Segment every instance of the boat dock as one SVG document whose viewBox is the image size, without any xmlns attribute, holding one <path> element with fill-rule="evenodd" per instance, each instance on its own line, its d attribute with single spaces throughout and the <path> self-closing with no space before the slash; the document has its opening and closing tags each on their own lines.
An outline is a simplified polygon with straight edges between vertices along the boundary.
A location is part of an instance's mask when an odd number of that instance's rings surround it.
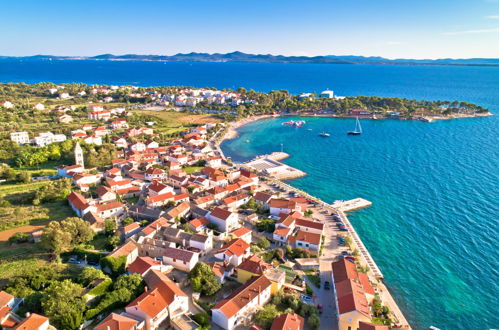
<svg viewBox="0 0 499 330">
<path fill-rule="evenodd" d="M 267 155 L 260 156 L 248 162 L 241 164 L 241 166 L 249 168 L 256 171 L 261 175 L 267 176 L 272 179 L 285 180 L 298 178 L 306 175 L 306 173 L 302 171 L 287 165 L 279 161 L 280 159 L 284 159 L 290 156 L 286 153 L 282 152 L 274 152 L 274 153 Z"/>
<path fill-rule="evenodd" d="M 326 203 L 320 199 L 310 195 L 307 193 L 290 185 L 278 180 L 272 180 L 272 182 L 285 189 L 293 191 L 320 205 L 329 211 L 337 213 L 339 215 L 354 243 L 365 260 L 368 266 L 376 278 L 382 279 L 384 276 L 360 238 L 344 212 L 357 209 L 373 205 L 370 201 L 360 198 L 355 199 L 348 201 L 342 201 L 336 202 L 333 205 Z"/>
<path fill-rule="evenodd" d="M 375 279 L 377 280 L 378 290 L 383 302 L 388 305 L 394 318 L 394 320 L 402 329 L 410 330 L 411 328 L 397 304 L 394 300 L 385 284 L 383 282 L 383 275 L 381 271 L 365 246 L 347 217 L 346 212 L 366 207 L 371 206 L 373 202 L 360 198 L 358 198 L 347 201 L 337 201 L 331 205 L 297 188 L 276 179 L 270 179 L 269 182 L 274 184 L 282 189 L 295 192 L 312 201 L 318 205 L 323 207 L 328 211 L 337 213 L 344 224 L 348 231 L 348 235 L 352 238 L 352 242 L 354 246 L 359 252 L 361 257 L 364 261 Z"/>
<path fill-rule="evenodd" d="M 335 201 L 331 206 L 336 209 L 345 212 L 347 212 L 367 207 L 372 205 L 372 202 L 369 201 L 361 198 L 357 198 L 347 201 Z"/>
</svg>

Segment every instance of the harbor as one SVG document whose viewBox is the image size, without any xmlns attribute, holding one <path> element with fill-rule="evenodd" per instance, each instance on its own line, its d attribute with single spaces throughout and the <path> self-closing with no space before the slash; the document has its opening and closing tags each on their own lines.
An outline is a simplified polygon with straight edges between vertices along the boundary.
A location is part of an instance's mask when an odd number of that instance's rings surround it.
<svg viewBox="0 0 499 330">
<path fill-rule="evenodd" d="M 346 212 L 368 207 L 372 205 L 371 201 L 361 198 L 357 198 L 346 201 L 336 201 L 332 204 L 327 203 L 318 198 L 288 184 L 273 178 L 270 182 L 281 189 L 294 192 L 310 200 L 326 210 L 328 212 L 336 213 L 345 225 L 348 234 L 352 239 L 352 249 L 358 249 L 361 262 L 369 268 L 368 273 L 372 274 L 376 282 L 377 291 L 383 301 L 390 309 L 394 319 L 394 322 L 404 329 L 411 329 L 411 327 L 386 286 L 383 281 L 383 274 L 359 236 L 347 217 Z"/>
</svg>

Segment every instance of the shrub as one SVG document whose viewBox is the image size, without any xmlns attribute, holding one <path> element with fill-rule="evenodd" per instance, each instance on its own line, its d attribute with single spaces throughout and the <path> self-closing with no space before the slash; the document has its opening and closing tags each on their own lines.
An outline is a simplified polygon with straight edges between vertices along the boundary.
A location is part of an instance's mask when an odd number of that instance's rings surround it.
<svg viewBox="0 0 499 330">
<path fill-rule="evenodd" d="M 126 265 L 126 261 L 127 257 L 126 256 L 114 257 L 108 256 L 101 259 L 100 262 L 102 270 L 112 275 L 112 276 L 116 276 L 125 272 Z"/>
<path fill-rule="evenodd" d="M 17 232 L 8 239 L 9 242 L 14 243 L 23 243 L 28 241 L 30 236 L 29 234 L 21 232 Z"/>
</svg>

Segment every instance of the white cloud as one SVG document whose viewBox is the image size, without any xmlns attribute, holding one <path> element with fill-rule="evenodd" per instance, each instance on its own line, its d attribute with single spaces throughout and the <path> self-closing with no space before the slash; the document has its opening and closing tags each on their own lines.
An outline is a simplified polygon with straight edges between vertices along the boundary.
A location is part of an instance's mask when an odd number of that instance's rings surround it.
<svg viewBox="0 0 499 330">
<path fill-rule="evenodd" d="M 485 29 L 469 30 L 461 31 L 449 32 L 445 32 L 441 34 L 445 35 L 454 35 L 473 34 L 494 33 L 499 32 L 499 28 L 492 28 L 490 29 Z"/>
<path fill-rule="evenodd" d="M 486 16 L 486 18 L 491 19 L 499 19 L 499 15 L 489 15 L 491 16 Z"/>
</svg>

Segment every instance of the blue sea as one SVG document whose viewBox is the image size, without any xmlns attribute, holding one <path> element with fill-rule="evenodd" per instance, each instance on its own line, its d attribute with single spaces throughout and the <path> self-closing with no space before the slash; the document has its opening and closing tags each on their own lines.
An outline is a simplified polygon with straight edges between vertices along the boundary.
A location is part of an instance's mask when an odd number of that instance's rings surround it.
<svg viewBox="0 0 499 330">
<path fill-rule="evenodd" d="M 360 136 L 347 136 L 345 132 L 354 128 L 355 122 L 349 119 L 305 118 L 308 123 L 301 129 L 280 126 L 283 119 L 273 119 L 256 122 L 240 128 L 239 138 L 222 143 L 223 151 L 236 160 L 246 160 L 258 154 L 280 150 L 282 142 L 285 151 L 292 156 L 284 162 L 307 172 L 308 176 L 295 180 L 290 183 L 328 201 L 363 197 L 374 202 L 371 207 L 351 214 L 350 219 L 383 272 L 387 284 L 414 329 L 424 329 L 431 325 L 446 329 L 487 329 L 499 327 L 498 285 L 499 189 L 499 120 L 494 116 L 427 123 L 404 121 L 361 121 L 365 133 Z M 0 59 L 0 81 L 32 83 L 46 81 L 57 83 L 72 82 L 115 84 L 131 84 L 141 86 L 180 85 L 201 87 L 234 88 L 243 87 L 260 91 L 286 89 L 293 93 L 321 91 L 327 88 L 334 90 L 338 96 L 374 95 L 436 100 L 457 100 L 477 103 L 499 113 L 499 67 L 446 66 L 281 64 L 229 63 L 175 63 L 119 61 L 56 61 Z M 320 138 L 317 134 L 322 131 L 331 132 L 331 138 Z"/>
</svg>

